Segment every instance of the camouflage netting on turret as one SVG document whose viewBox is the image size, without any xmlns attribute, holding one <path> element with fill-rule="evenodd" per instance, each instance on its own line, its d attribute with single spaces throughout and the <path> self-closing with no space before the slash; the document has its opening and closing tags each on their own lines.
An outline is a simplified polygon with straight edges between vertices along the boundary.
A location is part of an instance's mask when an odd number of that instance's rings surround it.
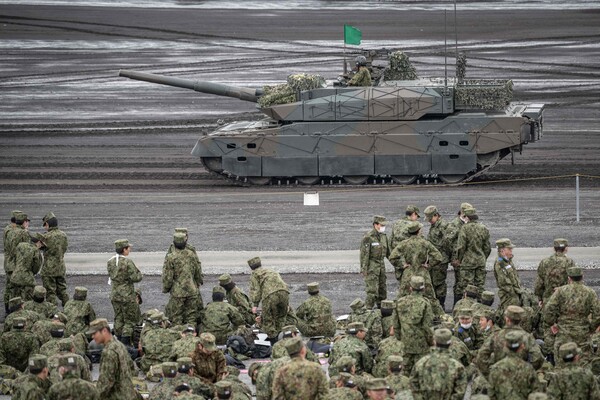
<svg viewBox="0 0 600 400">
<path fill-rule="evenodd" d="M 326 83 L 324 78 L 320 75 L 301 73 L 289 75 L 286 83 L 274 86 L 264 86 L 263 89 L 264 94 L 259 98 L 258 103 L 261 108 L 264 108 L 279 104 L 284 104 L 294 102 L 296 101 L 296 93 L 299 91 L 309 90 L 324 87 Z"/>
<path fill-rule="evenodd" d="M 389 58 L 390 66 L 384 70 L 384 80 L 414 80 L 418 79 L 415 67 L 411 63 L 408 56 L 401 51 L 396 51 L 391 53 Z"/>
<path fill-rule="evenodd" d="M 513 94 L 513 82 L 510 80 L 465 80 L 463 84 L 456 85 L 455 90 L 455 104 L 457 108 L 469 108 L 489 110 L 494 109 L 502 109 L 512 100 Z"/>
</svg>

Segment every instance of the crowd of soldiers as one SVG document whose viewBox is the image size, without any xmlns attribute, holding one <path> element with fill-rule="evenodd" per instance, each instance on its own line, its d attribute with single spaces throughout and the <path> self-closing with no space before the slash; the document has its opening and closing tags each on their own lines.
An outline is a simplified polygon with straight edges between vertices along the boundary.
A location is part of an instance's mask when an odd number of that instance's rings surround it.
<svg viewBox="0 0 600 400">
<path fill-rule="evenodd" d="M 471 204 L 463 203 L 455 220 L 446 223 L 434 205 L 423 211 L 431 229 L 424 238 L 419 208 L 412 205 L 406 208 L 406 217 L 393 223 L 389 239 L 385 232 L 387 221 L 382 215 L 373 217 L 373 229 L 366 234 L 360 246 L 360 271 L 365 280 L 366 296 L 352 301 L 347 320 L 335 321 L 330 300 L 321 293 L 319 282 L 307 284 L 307 299 L 294 310 L 289 303 L 289 288 L 277 271 L 263 266 L 259 256 L 248 260 L 251 276 L 248 296 L 227 273 L 220 276 L 206 307 L 198 289 L 205 283 L 200 261 L 185 228 L 177 228 L 163 264 L 162 291 L 170 296 L 164 310 L 141 311 L 142 295 L 134 285 L 144 278 L 130 256 L 132 246 L 126 238 L 115 241 L 115 255 L 106 262 L 115 321 L 112 327 L 105 318 L 98 318 L 84 287 L 76 287 L 71 300 L 67 292 L 64 259 L 68 241 L 53 212 L 42 219 L 46 234 L 29 234 L 27 214 L 16 210 L 4 232 L 6 282 L 4 331 L 0 339 L 0 393 L 12 393 L 14 399 L 137 399 L 144 393 L 151 399 L 252 399 L 366 399 L 462 399 L 468 391 L 471 399 L 599 399 L 600 358 L 596 356 L 600 334 L 600 304 L 596 293 L 583 283 L 583 271 L 567 256 L 568 242 L 564 239 L 554 239 L 554 254 L 540 262 L 534 290 L 523 287 L 516 270 L 510 239 L 496 240 L 498 255 L 494 267 L 498 294 L 485 289 L 486 261 L 491 252 L 490 235 Z M 385 258 L 393 265 L 399 286 L 395 301 L 387 298 Z M 446 314 L 447 271 L 452 265 L 456 277 L 451 310 Z M 242 382 L 238 376 L 252 358 L 271 358 L 249 364 L 247 372 L 255 390 Z M 97 382 L 91 382 L 92 362 L 100 362 Z M 40 273 L 43 285 L 36 285 L 35 275 Z M 501 301 L 494 307 L 496 295 Z"/>
</svg>

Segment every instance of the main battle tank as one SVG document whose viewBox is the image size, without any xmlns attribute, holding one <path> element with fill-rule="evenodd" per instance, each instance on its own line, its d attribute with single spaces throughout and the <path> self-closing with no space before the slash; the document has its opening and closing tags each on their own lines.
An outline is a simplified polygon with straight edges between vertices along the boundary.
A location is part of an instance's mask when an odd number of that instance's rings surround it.
<svg viewBox="0 0 600 400">
<path fill-rule="evenodd" d="M 541 139 L 542 133 L 544 104 L 512 102 L 512 81 L 447 79 L 386 80 L 382 77 L 375 86 L 365 87 L 326 86 L 308 90 L 296 90 L 284 104 L 263 105 L 258 108 L 269 117 L 259 121 L 245 121 L 228 124 L 199 139 L 191 153 L 199 158 L 207 169 L 232 179 L 258 185 L 273 183 L 302 184 L 362 184 L 366 182 L 408 184 L 418 181 L 456 183 L 471 180 L 496 164 L 499 160 L 515 151 L 521 151 L 523 145 Z M 209 82 L 188 80 L 133 71 L 121 70 L 119 75 L 133 79 L 174 86 L 259 103 L 264 91 Z"/>
</svg>

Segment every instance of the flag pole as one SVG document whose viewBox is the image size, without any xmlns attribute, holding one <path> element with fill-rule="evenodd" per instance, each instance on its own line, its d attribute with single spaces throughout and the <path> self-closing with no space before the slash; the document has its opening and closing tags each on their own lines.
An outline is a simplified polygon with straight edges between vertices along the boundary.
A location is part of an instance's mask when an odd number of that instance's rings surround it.
<svg viewBox="0 0 600 400">
<path fill-rule="evenodd" d="M 347 73 L 347 67 L 346 50 L 346 44 L 344 39 L 344 54 L 343 67 L 344 75 L 348 74 Z"/>
</svg>

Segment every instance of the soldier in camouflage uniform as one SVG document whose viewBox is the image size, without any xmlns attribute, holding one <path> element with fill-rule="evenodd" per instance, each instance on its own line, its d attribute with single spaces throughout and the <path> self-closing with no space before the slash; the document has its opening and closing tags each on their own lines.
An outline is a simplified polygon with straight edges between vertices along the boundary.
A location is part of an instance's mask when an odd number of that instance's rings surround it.
<svg viewBox="0 0 600 400">
<path fill-rule="evenodd" d="M 226 273 L 219 277 L 219 285 L 223 287 L 226 291 L 226 298 L 228 303 L 237 308 L 244 319 L 247 325 L 253 325 L 255 321 L 249 297 L 245 294 L 243 290 L 236 285 L 232 280 L 230 274 Z"/>
<path fill-rule="evenodd" d="M 356 361 L 356 374 L 371 373 L 373 366 L 373 360 L 370 349 L 364 342 L 367 330 L 362 322 L 353 322 L 348 324 L 346 331 L 346 336 L 336 341 L 331 351 L 329 359 L 329 376 L 335 375 L 339 372 L 335 362 L 344 356 L 350 356 Z"/>
<path fill-rule="evenodd" d="M 174 248 L 172 252 L 166 256 L 163 267 L 162 280 L 163 286 L 162 293 L 170 293 L 169 304 L 165 307 L 168 312 L 167 316 L 172 323 L 176 325 L 185 324 L 195 324 L 197 319 L 199 288 L 202 282 L 202 278 L 199 261 L 195 252 L 186 248 L 187 238 L 184 233 L 178 232 L 174 234 L 173 244 Z"/>
<path fill-rule="evenodd" d="M 79 377 L 78 363 L 72 355 L 63 355 L 58 360 L 58 373 L 62 378 L 62 380 L 54 384 L 50 389 L 48 393 L 48 400 L 54 400 L 74 399 L 83 400 L 100 400 L 100 395 L 94 384 Z"/>
<path fill-rule="evenodd" d="M 48 378 L 49 371 L 47 365 L 47 359 L 45 356 L 36 354 L 30 357 L 27 365 L 29 373 L 21 376 L 13 381 L 13 394 L 11 398 L 13 400 L 44 400 L 52 384 Z"/>
<path fill-rule="evenodd" d="M 321 295 L 318 282 L 312 282 L 307 285 L 307 290 L 310 297 L 301 304 L 296 310 L 296 315 L 298 319 L 298 327 L 301 333 L 306 337 L 322 336 L 327 337 L 333 337 L 336 330 L 336 322 L 333 316 L 331 301 L 326 297 Z"/>
<path fill-rule="evenodd" d="M 555 350 L 554 354 L 558 354 L 559 347 L 566 342 L 574 342 L 586 353 L 590 352 L 589 344 L 590 334 L 598 329 L 600 325 L 600 303 L 595 292 L 583 283 L 583 275 L 581 267 L 572 267 L 567 270 L 569 284 L 557 288 L 544 307 L 544 320 L 551 328 L 552 332 L 555 336 Z"/>
<path fill-rule="evenodd" d="M 455 296 L 462 294 L 468 284 L 472 284 L 478 287 L 480 294 L 484 289 L 486 273 L 485 267 L 487 259 L 491 253 L 490 236 L 488 229 L 478 221 L 478 217 L 475 208 L 468 208 L 463 211 L 464 218 L 469 221 L 460 229 L 453 254 L 453 260 L 452 264 L 456 270 L 460 271 L 457 277 L 458 280 L 454 290 Z"/>
<path fill-rule="evenodd" d="M 48 231 L 39 237 L 46 246 L 42 248 L 44 255 L 44 263 L 41 271 L 42 285 L 46 288 L 48 301 L 57 304 L 59 299 L 64 307 L 69 300 L 69 296 L 67 292 L 67 286 L 65 277 L 66 273 L 66 268 L 64 260 L 64 255 L 68 246 L 68 239 L 66 234 L 58 228 L 58 219 L 51 211 L 42 218 L 44 230 Z"/>
<path fill-rule="evenodd" d="M 176 361 L 181 358 L 186 357 L 190 357 L 200 339 L 197 335 L 195 328 L 191 325 L 187 325 L 183 330 L 181 334 L 181 338 L 174 342 L 171 350 L 171 354 L 169 358 L 172 361 Z"/>
<path fill-rule="evenodd" d="M 209 399 L 214 397 L 214 385 L 205 381 L 199 377 L 194 375 L 194 365 L 191 357 L 182 357 L 177 360 L 178 369 L 178 373 L 172 382 L 175 387 L 186 383 L 191 389 L 193 393 Z"/>
<path fill-rule="evenodd" d="M 7 276 L 5 289 L 4 293 L 5 315 L 8 315 L 8 302 L 10 298 L 10 275 L 13 271 L 9 265 L 9 248 L 10 246 L 8 238 L 10 232 L 16 228 L 16 215 L 23 213 L 18 210 L 12 210 L 11 216 L 10 223 L 5 226 L 3 233 L 3 239 L 4 257 L 3 264 L 6 277 Z"/>
<path fill-rule="evenodd" d="M 354 380 L 354 376 L 349 373 L 341 372 L 337 377 L 333 377 L 330 379 L 334 382 L 335 386 L 334 388 L 330 388 L 325 400 L 363 400 L 363 396 L 358 390 L 358 388 Z"/>
<path fill-rule="evenodd" d="M 454 334 L 458 339 L 462 341 L 473 354 L 483 345 L 484 338 L 479 329 L 478 325 L 473 324 L 473 309 L 467 308 L 459 310 L 457 314 L 459 321 L 458 325 L 456 327 Z"/>
<path fill-rule="evenodd" d="M 33 295 L 31 300 L 24 303 L 24 308 L 35 312 L 45 318 L 51 318 L 59 312 L 56 304 L 46 301 L 46 296 L 47 290 L 42 286 L 38 285 L 33 288 Z"/>
<path fill-rule="evenodd" d="M 481 293 L 480 302 L 476 302 L 470 307 L 474 309 L 474 323 L 479 323 L 478 318 L 476 314 L 479 312 L 483 312 L 487 313 L 490 312 L 491 317 L 487 319 L 492 319 L 494 324 L 498 324 L 497 312 L 492 306 L 494 302 L 495 298 L 495 293 L 490 291 L 485 291 Z"/>
<path fill-rule="evenodd" d="M 67 335 L 74 335 L 78 333 L 83 333 L 90 322 L 96 319 L 96 314 L 94 309 L 90 302 L 86 300 L 88 290 L 84 287 L 76 287 L 73 298 L 64 306 L 64 313 L 68 316 L 67 331 Z"/>
<path fill-rule="evenodd" d="M 328 392 L 327 378 L 320 366 L 306 360 L 306 347 L 300 338 L 293 338 L 287 343 L 286 348 L 291 359 L 289 363 L 283 366 L 276 372 L 273 384 L 273 398 L 280 400 L 323 400 Z"/>
<path fill-rule="evenodd" d="M 299 337 L 300 332 L 295 325 L 289 325 L 282 328 L 282 332 L 281 333 L 282 339 L 276 343 L 272 346 L 271 359 L 275 360 L 276 359 L 286 356 L 287 354 L 286 344 L 288 343 L 291 338 Z M 319 359 L 307 346 L 307 352 L 306 359 L 313 362 L 320 363 Z"/>
<path fill-rule="evenodd" d="M 148 372 L 151 366 L 159 364 L 168 361 L 171 356 L 172 348 L 174 342 L 179 336 L 176 332 L 166 329 L 166 319 L 163 313 L 153 313 L 150 321 L 154 328 L 145 333 L 140 342 L 143 352 L 143 356 L 140 365 L 143 372 Z"/>
<path fill-rule="evenodd" d="M 21 297 L 14 297 L 9 300 L 9 309 L 10 313 L 5 320 L 3 329 L 5 333 L 11 330 L 13 326 L 13 322 L 15 318 L 25 318 L 27 322 L 24 330 L 31 331 L 35 323 L 44 318 L 43 316 L 33 311 L 24 309 L 24 304 Z"/>
<path fill-rule="evenodd" d="M 453 289 L 453 304 L 455 304 L 463 297 L 463 292 L 459 292 L 460 288 L 457 284 L 462 281 L 460 277 L 460 270 L 455 266 L 456 262 L 454 259 L 454 251 L 458 240 L 458 236 L 462 228 L 467 223 L 467 219 L 464 215 L 463 211 L 468 208 L 474 208 L 470 203 L 461 203 L 461 205 L 457 215 L 448 225 L 449 229 L 447 232 L 447 237 L 448 245 L 452 250 L 451 263 L 454 267 L 455 283 Z"/>
<path fill-rule="evenodd" d="M 431 354 L 423 357 L 414 366 L 410 381 L 414 396 L 416 400 L 425 399 L 441 399 L 448 400 L 461 399 L 464 397 L 467 387 L 467 377 L 465 369 L 461 363 L 450 357 L 448 350 L 451 343 L 452 334 L 447 328 L 437 329 L 434 333 L 434 349 Z"/>
<path fill-rule="evenodd" d="M 267 364 L 262 367 L 259 371 L 256 380 L 256 400 L 272 400 L 272 386 L 275 375 L 278 369 L 290 362 L 290 357 L 286 354 L 285 356 L 278 358 Z"/>
<path fill-rule="evenodd" d="M 217 345 L 222 345 L 226 344 L 228 336 L 229 338 L 239 326 L 243 326 L 245 322 L 242 316 L 236 308 L 230 304 L 223 301 L 225 297 L 225 289 L 220 286 L 213 287 L 212 302 L 207 305 L 205 311 L 205 315 L 202 324 L 202 331 L 209 332 L 215 336 Z"/>
<path fill-rule="evenodd" d="M 522 332 L 512 331 L 505 335 L 505 352 L 506 356 L 491 367 L 489 376 L 490 392 L 490 398 L 496 400 L 526 400 L 530 393 L 534 392 L 538 387 L 538 381 L 533 367 L 523 359 L 526 355 L 525 349 L 525 339 Z"/>
<path fill-rule="evenodd" d="M 167 400 L 172 399 L 172 395 L 174 390 L 176 386 L 175 379 L 178 373 L 178 364 L 175 362 L 165 362 L 161 364 L 162 375 L 163 379 L 150 391 L 149 398 L 151 400 Z"/>
<path fill-rule="evenodd" d="M 393 355 L 387 358 L 387 374 L 384 378 L 389 386 L 394 392 L 397 399 L 401 394 L 408 398 L 408 394 L 412 395 L 410 384 L 410 379 L 406 376 L 402 374 L 403 365 L 404 361 L 402 356 L 398 355 Z"/>
<path fill-rule="evenodd" d="M 10 277 L 14 297 L 19 296 L 26 302 L 32 300 L 35 283 L 35 276 L 39 271 L 42 265 L 42 258 L 39 250 L 44 245 L 41 241 L 32 237 L 30 242 L 20 242 L 16 248 L 16 260 L 14 270 Z"/>
<path fill-rule="evenodd" d="M 233 366 L 227 366 L 226 368 L 227 374 L 221 382 L 230 382 L 232 394 L 231 398 L 235 400 L 250 400 L 252 397 L 252 392 L 248 385 L 241 381 L 239 377 L 240 373 L 239 369 Z"/>
<path fill-rule="evenodd" d="M 360 299 L 355 299 L 350 305 L 352 311 L 348 318 L 348 323 L 357 322 L 363 323 L 367 331 L 367 334 L 365 338 L 365 343 L 372 349 L 376 349 L 378 346 L 383 334 L 382 329 L 382 319 L 380 310 L 374 309 L 366 309 L 364 302 Z"/>
<path fill-rule="evenodd" d="M 477 300 L 479 296 L 479 291 L 477 287 L 473 285 L 467 285 L 466 289 L 465 287 L 464 297 L 455 304 L 453 310 L 452 315 L 457 321 L 458 316 L 457 314 L 459 310 L 469 308 L 476 308 Z"/>
<path fill-rule="evenodd" d="M 367 308 L 379 307 L 382 300 L 387 299 L 386 275 L 384 259 L 390 256 L 391 249 L 385 231 L 387 220 L 382 216 L 374 216 L 372 225 L 373 229 L 365 234 L 361 242 L 360 251 L 360 271 L 365 280 L 366 300 L 365 300 Z"/>
<path fill-rule="evenodd" d="M 425 287 L 424 279 L 419 276 L 413 276 L 410 281 L 411 289 L 410 295 L 400 298 L 397 302 L 394 320 L 394 330 L 396 338 L 404 343 L 404 356 L 405 364 L 404 371 L 405 375 L 410 375 L 414 364 L 423 356 L 429 352 L 429 348 L 433 343 L 433 339 L 431 329 L 433 321 L 433 314 L 430 302 L 422 296 L 423 291 Z"/>
<path fill-rule="evenodd" d="M 22 372 L 26 370 L 29 357 L 39 350 L 39 344 L 34 334 L 25 330 L 26 322 L 25 318 L 13 318 L 12 323 L 13 329 L 9 332 L 2 334 L 0 338 L 0 364 L 9 365 Z"/>
<path fill-rule="evenodd" d="M 116 255 L 109 259 L 107 264 L 107 268 L 112 288 L 110 297 L 114 312 L 114 329 L 118 339 L 127 346 L 131 345 L 131 338 L 133 334 L 134 328 L 139 322 L 139 306 L 136 301 L 136 294 L 133 284 L 142 281 L 142 274 L 131 259 L 127 258 L 130 253 L 131 245 L 127 239 L 120 239 L 115 242 Z"/>
<path fill-rule="evenodd" d="M 429 232 L 427 238 L 428 241 L 435 246 L 442 256 L 442 261 L 436 267 L 432 266 L 429 271 L 431 276 L 432 283 L 436 297 L 442 307 L 445 307 L 445 302 L 447 290 L 447 277 L 448 265 L 452 256 L 452 248 L 449 238 L 453 236 L 452 228 L 442 217 L 435 206 L 431 205 L 424 210 L 425 218 L 430 224 Z"/>
<path fill-rule="evenodd" d="M 90 328 L 87 332 L 95 342 L 104 346 L 102 352 L 99 370 L 99 375 L 96 385 L 101 398 L 104 400 L 137 400 L 137 395 L 132 383 L 132 377 L 133 363 L 124 345 L 113 337 L 107 320 L 102 318 L 94 320 L 90 324 Z"/>
<path fill-rule="evenodd" d="M 558 356 L 562 359 L 564 367 L 556 371 L 547 389 L 547 392 L 550 398 L 558 400 L 583 400 L 592 399 L 596 400 L 600 399 L 600 390 L 599 385 L 593 373 L 588 369 L 580 366 L 580 350 L 575 342 L 569 342 L 560 346 Z"/>
<path fill-rule="evenodd" d="M 372 82 L 371 81 L 371 77 L 370 72 L 366 65 L 367 65 L 367 59 L 363 56 L 357 56 L 355 60 L 356 67 L 357 71 L 347 84 L 349 86 L 371 86 Z"/>
<path fill-rule="evenodd" d="M 390 251 L 393 251 L 398 244 L 402 241 L 408 239 L 409 236 L 407 230 L 409 223 L 417 221 L 420 217 L 419 212 L 419 208 L 414 205 L 408 205 L 405 212 L 405 217 L 397 220 L 393 223 L 391 235 L 389 239 L 390 247 Z M 397 275 L 398 282 L 400 279 Z"/>
<path fill-rule="evenodd" d="M 50 335 L 51 333 L 51 339 L 45 343 L 41 346 L 38 352 L 40 354 L 47 355 L 45 356 L 49 357 L 54 354 L 56 354 L 59 350 L 59 341 L 64 337 L 65 329 L 64 325 L 56 325 L 51 328 Z"/>
<path fill-rule="evenodd" d="M 385 379 L 379 378 L 374 378 L 367 382 L 366 385 L 367 394 L 367 398 L 373 400 L 379 400 L 394 399 L 390 395 L 390 389 Z"/>
<path fill-rule="evenodd" d="M 388 360 L 393 356 L 402 356 L 404 352 L 404 344 L 393 335 L 385 339 L 380 342 L 377 354 L 375 358 L 375 364 L 372 373 L 374 377 L 385 378 L 388 373 Z"/>
<path fill-rule="evenodd" d="M 513 259 L 512 250 L 513 246 L 510 239 L 504 238 L 496 241 L 498 252 L 498 257 L 494 265 L 494 274 L 498 287 L 498 293 L 500 300 L 500 304 L 499 308 L 500 312 L 510 305 L 523 306 L 522 298 L 523 290 Z"/>
<path fill-rule="evenodd" d="M 261 328 L 268 336 L 270 340 L 274 343 L 278 334 L 286 323 L 286 317 L 288 313 L 289 305 L 289 291 L 288 287 L 281 277 L 279 273 L 273 270 L 263 267 L 259 256 L 248 260 L 248 264 L 252 271 L 250 282 L 250 298 L 253 306 L 252 311 L 255 315 L 258 307 L 262 302 Z"/>
<path fill-rule="evenodd" d="M 393 314 L 395 307 L 395 302 L 390 300 L 384 300 L 381 304 L 381 317 L 382 335 L 382 339 L 392 336 L 391 329 L 393 326 Z"/>
<path fill-rule="evenodd" d="M 80 354 L 75 353 L 75 346 L 72 338 L 68 337 L 69 338 L 63 338 L 58 341 L 58 351 L 48 356 L 48 366 L 50 373 L 50 381 L 54 384 L 60 381 L 61 374 L 59 373 L 60 361 L 61 358 L 67 358 L 71 360 L 73 373 L 76 377 L 86 381 L 91 382 L 91 377 L 90 366 Z"/>
<path fill-rule="evenodd" d="M 365 385 L 367 380 L 373 378 L 368 374 L 363 372 L 363 374 L 359 375 L 356 372 L 356 361 L 351 355 L 346 355 L 339 358 L 335 361 L 335 367 L 338 374 L 345 373 L 349 373 L 352 377 L 353 382 L 357 387 L 359 392 L 364 396 L 366 396 L 366 389 Z M 330 388 L 333 386 L 331 381 L 330 384 Z"/>
<path fill-rule="evenodd" d="M 4 254 L 5 256 L 4 267 L 6 275 L 6 285 L 4 293 L 5 314 L 8 315 L 10 312 L 9 300 L 14 297 L 12 288 L 11 277 L 16 265 L 16 249 L 19 243 L 29 243 L 31 239 L 27 230 L 29 226 L 29 219 L 25 213 L 19 211 L 14 213 L 15 217 L 15 225 L 12 229 L 6 230 L 5 228 L 4 245 Z"/>
<path fill-rule="evenodd" d="M 194 364 L 195 374 L 210 383 L 214 383 L 222 379 L 225 373 L 226 361 L 224 354 L 219 350 L 215 344 L 215 336 L 209 333 L 202 333 L 200 336 L 200 341 L 192 355 L 192 359 Z"/>
<path fill-rule="evenodd" d="M 482 334 L 484 341 L 491 335 L 499 330 L 499 327 L 495 323 L 496 319 L 496 315 L 494 310 L 490 310 L 480 309 L 475 312 L 474 317 L 474 321 L 477 319 L 481 334 Z"/>
</svg>

